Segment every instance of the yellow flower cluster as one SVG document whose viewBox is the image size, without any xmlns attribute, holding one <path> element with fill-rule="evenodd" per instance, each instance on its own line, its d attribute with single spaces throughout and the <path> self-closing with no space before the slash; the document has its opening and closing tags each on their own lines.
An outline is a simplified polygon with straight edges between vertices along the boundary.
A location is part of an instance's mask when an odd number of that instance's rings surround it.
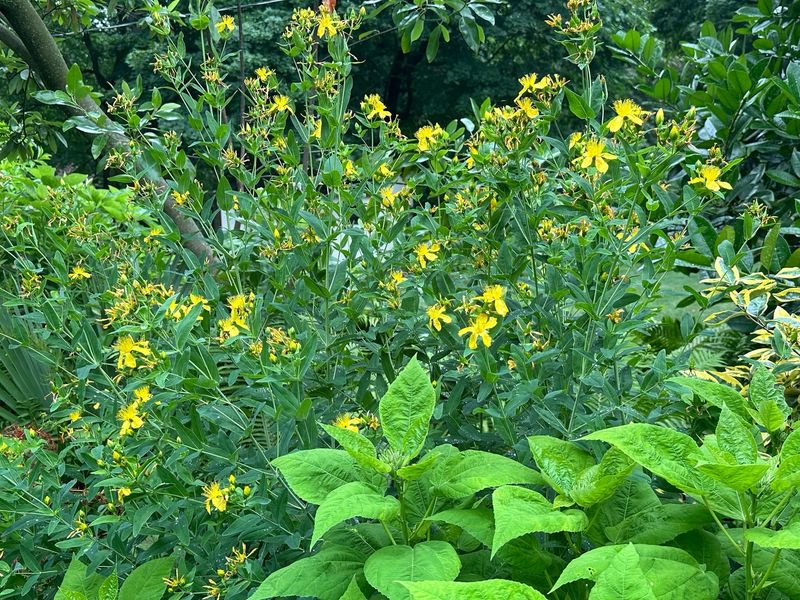
<svg viewBox="0 0 800 600">
<path fill-rule="evenodd" d="M 254 294 L 250 292 L 250 296 L 246 296 L 242 294 L 236 295 L 228 299 L 227 305 L 230 311 L 229 317 L 218 321 L 219 333 L 219 341 L 223 342 L 228 339 L 238 336 L 243 331 L 250 331 L 246 321 L 251 312 L 254 300 Z"/>
<path fill-rule="evenodd" d="M 465 310 L 472 312 L 478 311 L 470 320 L 468 325 L 459 330 L 458 335 L 463 336 L 468 334 L 468 347 L 473 350 L 477 349 L 478 341 L 488 348 L 492 343 L 491 331 L 498 323 L 498 319 L 490 313 L 494 313 L 501 317 L 507 316 L 509 310 L 505 300 L 506 289 L 500 285 L 489 285 L 484 288 L 483 294 L 477 296 L 473 299 L 483 305 L 478 307 L 474 304 L 465 304 Z"/>
<path fill-rule="evenodd" d="M 140 368 L 146 368 L 154 364 L 154 356 L 147 340 L 135 341 L 130 335 L 126 335 L 119 338 L 113 348 L 118 352 L 117 369 L 121 371 L 125 368 L 133 369 Z"/>
<path fill-rule="evenodd" d="M 427 125 L 422 127 L 416 131 L 415 136 L 417 140 L 417 147 L 420 152 L 425 152 L 435 148 L 440 141 L 446 139 L 447 135 L 445 131 L 437 124 L 431 125 Z"/>
<path fill-rule="evenodd" d="M 138 388 L 134 392 L 134 399 L 128 404 L 118 411 L 117 418 L 121 423 L 119 435 L 123 437 L 142 427 L 146 413 L 141 413 L 139 409 L 153 397 L 148 386 L 143 386 Z"/>
<path fill-rule="evenodd" d="M 195 305 L 202 304 L 202 310 L 209 312 L 211 311 L 210 305 L 207 299 L 200 295 L 194 294 L 190 294 L 188 300 L 182 302 L 176 301 L 172 301 L 167 311 L 167 316 L 177 321 L 182 320 L 191 310 Z M 202 321 L 203 317 L 202 314 L 198 316 L 198 321 Z"/>
<path fill-rule="evenodd" d="M 419 264 L 421 268 L 425 269 L 429 263 L 437 260 L 439 251 L 442 249 L 438 242 L 424 242 L 419 244 L 415 248 L 415 253 Z"/>
<path fill-rule="evenodd" d="M 367 412 L 362 414 L 352 413 L 347 412 L 337 416 L 331 424 L 338 428 L 348 430 L 357 433 L 360 431 L 360 427 L 364 426 L 372 430 L 376 430 L 380 427 L 380 423 L 377 417 L 371 413 Z"/>
</svg>

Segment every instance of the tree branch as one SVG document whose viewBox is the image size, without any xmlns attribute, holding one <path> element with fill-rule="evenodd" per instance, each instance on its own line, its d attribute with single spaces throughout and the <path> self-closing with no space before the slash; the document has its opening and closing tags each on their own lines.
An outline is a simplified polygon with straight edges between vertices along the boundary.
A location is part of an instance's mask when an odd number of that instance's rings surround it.
<svg viewBox="0 0 800 600">
<path fill-rule="evenodd" d="M 25 46 L 16 34 L 2 23 L 0 23 L 0 43 L 1 43 L 11 49 L 20 59 L 29 64 L 31 59 L 29 52 Z"/>
<path fill-rule="evenodd" d="M 16 37 L 28 54 L 27 63 L 37 74 L 46 87 L 53 90 L 62 90 L 66 88 L 68 68 L 64 59 L 50 32 L 29 0 L 0 0 L 0 12 L 8 22 Z M 157 193 L 164 196 L 163 210 L 174 222 L 181 235 L 183 245 L 204 261 L 208 261 L 214 271 L 218 263 L 213 250 L 204 237 L 197 224 L 182 213 L 169 193 L 169 187 L 165 180 L 159 176 L 144 176 L 154 184 Z M 81 108 L 80 113 L 92 115 L 106 115 L 92 97 L 88 95 L 78 100 Z M 110 133 L 109 146 L 125 153 L 129 148 L 130 139 L 121 133 Z M 5 38 L 0 38 L 5 43 Z"/>
</svg>

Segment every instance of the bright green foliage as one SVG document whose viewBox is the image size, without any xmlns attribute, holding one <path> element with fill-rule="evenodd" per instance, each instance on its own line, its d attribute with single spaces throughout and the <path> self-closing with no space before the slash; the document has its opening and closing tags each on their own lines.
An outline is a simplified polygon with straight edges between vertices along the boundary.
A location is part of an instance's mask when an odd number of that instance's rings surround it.
<svg viewBox="0 0 800 600">
<path fill-rule="evenodd" d="M 436 581 L 414 582 L 403 582 L 404 587 L 408 589 L 411 595 L 411 600 L 543 600 L 544 596 L 528 586 L 515 582 L 504 580 L 491 579 L 486 581 L 476 582 L 444 582 Z"/>
<path fill-rule="evenodd" d="M 401 582 L 434 580 L 451 581 L 457 577 L 461 569 L 461 563 L 455 550 L 450 544 L 441 541 L 419 542 L 412 547 L 401 545 L 394 545 L 380 549 L 368 558 L 364 566 L 364 575 L 369 584 L 391 600 L 406 600 L 410 595 Z"/>
<path fill-rule="evenodd" d="M 136 568 L 123 580 L 122 587 L 118 587 L 118 578 L 116 570 L 106 576 L 89 571 L 86 566 L 76 558 L 73 558 L 57 592 L 54 600 L 160 600 L 168 587 L 164 580 L 170 575 L 175 559 L 170 557 L 150 560 Z"/>
</svg>

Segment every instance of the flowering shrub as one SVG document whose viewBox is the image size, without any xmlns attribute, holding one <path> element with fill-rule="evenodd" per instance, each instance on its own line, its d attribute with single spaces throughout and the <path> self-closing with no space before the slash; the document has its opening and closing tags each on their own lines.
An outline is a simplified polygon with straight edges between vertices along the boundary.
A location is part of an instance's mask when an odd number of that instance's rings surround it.
<svg viewBox="0 0 800 600">
<path fill-rule="evenodd" d="M 239 122 L 227 116 L 237 92 L 226 80 L 235 20 L 209 10 L 188 21 L 203 41 L 204 63 L 189 65 L 182 36 L 167 37 L 152 66 L 166 84 L 149 92 L 126 85 L 108 105 L 112 118 L 85 114 L 66 123 L 97 135 L 92 146 L 121 189 L 98 190 L 79 175 L 58 176 L 42 164 L 16 166 L 0 179 L 4 243 L 3 302 L 27 326 L 25 339 L 11 339 L 48 367 L 49 404 L 0 444 L 0 532 L 4 540 L 0 579 L 12 598 L 50 597 L 69 563 L 77 581 L 97 582 L 113 567 L 126 582 L 151 561 L 171 557 L 157 593 L 232 599 L 288 594 L 359 598 L 369 586 L 389 598 L 474 597 L 483 592 L 534 598 L 587 592 L 578 579 L 596 579 L 596 589 L 614 597 L 614 572 L 660 557 L 658 546 L 684 536 L 649 576 L 632 567 L 639 582 L 685 575 L 692 583 L 680 598 L 715 598 L 724 575 L 701 567 L 696 548 L 712 513 L 693 509 L 666 535 L 637 538 L 638 521 L 620 533 L 612 514 L 634 494 L 666 520 L 679 504 L 663 502 L 633 461 L 664 477 L 632 451 L 576 447 L 571 441 L 633 420 L 648 424 L 686 416 L 677 386 L 662 384 L 688 367 L 680 356 L 646 349 L 643 336 L 653 322 L 663 281 L 686 248 L 702 208 L 734 185 L 736 162 L 695 151 L 696 111 L 645 110 L 632 99 L 608 99 L 590 70 L 600 21 L 594 2 L 572 1 L 567 15 L 548 19 L 583 77 L 577 85 L 554 73 L 524 75 L 513 105 L 475 104 L 474 114 L 448 124 L 429 124 L 407 136 L 378 94 L 352 99 L 350 40 L 364 19 L 363 12 L 338 13 L 327 7 L 296 10 L 283 35 L 283 49 L 297 67 L 297 80 L 284 83 L 264 64 L 246 78 Z M 175 225 L 156 208 L 167 200 L 202 229 L 215 255 L 205 263 L 186 249 Z M 40 96 L 50 103 L 76 107 L 89 91 L 74 67 L 66 90 Z M 431 585 L 383 575 L 418 558 L 431 562 Z M 462 482 L 461 461 L 498 465 L 497 479 Z M 607 568 L 578 567 L 590 548 Z M 309 567 L 335 572 L 335 586 L 316 579 Z M 528 529 L 514 523 L 534 512 L 544 523 Z M 131 140 L 124 151 L 107 143 L 124 130 Z M 744 586 L 750 594 L 766 586 L 767 575 Z M 179 113 L 186 118 L 185 132 L 168 128 Z M 544 496 L 522 485 L 540 485 Z M 321 539 L 321 551 L 305 555 Z"/>
</svg>

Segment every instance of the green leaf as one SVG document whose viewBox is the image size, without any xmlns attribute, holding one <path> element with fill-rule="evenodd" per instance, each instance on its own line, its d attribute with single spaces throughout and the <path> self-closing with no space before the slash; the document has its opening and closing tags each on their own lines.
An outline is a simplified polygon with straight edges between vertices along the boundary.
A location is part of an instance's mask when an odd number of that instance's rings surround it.
<svg viewBox="0 0 800 600">
<path fill-rule="evenodd" d="M 771 433 L 783 429 L 786 424 L 786 419 L 788 411 L 784 412 L 781 408 L 778 403 L 771 399 L 762 401 L 758 406 L 756 411 L 751 411 L 751 414 L 755 420 Z"/>
<path fill-rule="evenodd" d="M 494 534 L 494 527 L 493 514 L 491 510 L 484 508 L 473 508 L 471 509 L 451 509 L 439 512 L 427 518 L 428 521 L 441 521 L 458 527 L 488 547 L 492 547 L 492 541 Z"/>
<path fill-rule="evenodd" d="M 437 581 L 403 582 L 401 584 L 411 593 L 411 600 L 545 600 L 545 596 L 532 588 L 521 583 L 499 579 L 490 579 L 490 580 L 471 582 L 445 582 Z"/>
<path fill-rule="evenodd" d="M 594 118 L 596 114 L 595 112 L 582 96 L 577 94 L 568 88 L 564 88 L 568 101 L 570 111 L 581 120 L 588 120 Z"/>
<path fill-rule="evenodd" d="M 547 484 L 560 494 L 571 497 L 571 490 L 582 472 L 596 464 L 594 457 L 574 443 L 549 436 L 529 436 L 528 442 L 536 464 Z"/>
<path fill-rule="evenodd" d="M 54 597 L 54 600 L 69 600 L 68 594 L 81 594 L 88 598 L 97 596 L 98 591 L 104 581 L 104 577 L 95 573 L 91 574 L 87 573 L 87 568 L 77 557 L 73 556 L 59 588 Z"/>
<path fill-rule="evenodd" d="M 359 433 L 346 429 L 326 424 L 320 424 L 323 429 L 333 438 L 359 463 L 380 473 L 387 473 L 391 471 L 391 466 L 378 459 L 376 454 L 376 450 L 371 441 Z"/>
<path fill-rule="evenodd" d="M 438 463 L 431 475 L 431 481 L 435 493 L 446 498 L 456 499 L 466 497 L 487 488 L 511 484 L 523 484 L 542 485 L 543 481 L 540 474 L 508 457 L 476 450 L 467 450 L 446 457 Z"/>
<path fill-rule="evenodd" d="M 358 584 L 358 579 L 356 575 L 351 579 L 350 583 L 344 593 L 339 600 L 367 600 L 366 596 L 362 592 Z"/>
<path fill-rule="evenodd" d="M 745 491 L 756 485 L 763 477 L 769 469 L 769 465 L 765 463 L 755 464 L 740 464 L 734 465 L 718 463 L 701 462 L 696 466 L 701 472 L 713 478 L 726 486 L 739 492 Z"/>
<path fill-rule="evenodd" d="M 329 530 L 336 525 L 351 518 L 358 517 L 386 521 L 393 519 L 400 513 L 400 502 L 392 496 L 385 496 L 363 482 L 352 482 L 343 485 L 329 493 L 317 509 L 313 533 L 311 541 L 311 548 Z"/>
<path fill-rule="evenodd" d="M 160 600 L 167 588 L 163 578 L 169 577 L 174 561 L 173 556 L 151 560 L 134 569 L 126 578 L 119 591 L 119 600 Z"/>
<path fill-rule="evenodd" d="M 391 600 L 406 600 L 410 598 L 409 592 L 400 582 L 408 582 L 432 580 L 451 581 L 455 579 L 460 571 L 461 565 L 458 555 L 451 545 L 442 541 L 421 542 L 415 546 L 395 545 L 379 549 L 368 558 L 364 566 L 364 574 L 369 584 Z"/>
<path fill-rule="evenodd" d="M 272 460 L 272 465 L 278 469 L 285 479 L 290 488 L 302 499 L 310 503 L 321 504 L 327 495 L 335 489 L 347 483 L 363 480 L 356 461 L 344 450 L 320 448 L 316 449 L 298 451 Z"/>
<path fill-rule="evenodd" d="M 495 532 L 492 542 L 492 557 L 508 542 L 523 535 L 535 532 L 554 533 L 564 531 L 574 532 L 586 530 L 589 520 L 582 511 L 574 510 L 559 511 L 542 495 L 532 490 L 514 486 L 503 486 L 494 491 L 492 498 L 495 526 Z"/>
<path fill-rule="evenodd" d="M 347 590 L 352 580 L 364 565 L 363 555 L 355 549 L 339 545 L 331 546 L 326 545 L 320 552 L 308 558 L 301 559 L 288 566 L 273 572 L 268 577 L 247 600 L 265 600 L 269 598 L 293 596 L 305 596 L 317 598 L 321 600 L 339 600 Z"/>
<path fill-rule="evenodd" d="M 716 575 L 704 571 L 693 557 L 683 550 L 671 547 L 640 544 L 633 544 L 639 558 L 639 565 L 649 584 L 653 596 L 658 600 L 715 600 L 720 592 Z M 615 557 L 628 545 L 601 546 L 583 554 L 572 560 L 562 572 L 552 589 L 551 593 L 569 583 L 583 579 L 597 581 L 610 566 Z"/>
<path fill-rule="evenodd" d="M 786 87 L 791 94 L 795 103 L 800 103 L 800 62 L 796 61 L 789 63 L 786 69 Z"/>
<path fill-rule="evenodd" d="M 750 427 L 745 421 L 731 411 L 726 404 L 722 411 L 716 429 L 716 438 L 720 448 L 734 456 L 738 464 L 756 463 L 758 457 L 758 451 L 757 444 Z"/>
<path fill-rule="evenodd" d="M 435 405 L 435 392 L 427 374 L 414 356 L 391 384 L 379 404 L 380 419 L 384 435 L 392 448 L 401 453 L 407 459 L 414 458 L 421 450 L 427 436 L 429 424 Z"/>
<path fill-rule="evenodd" d="M 609 540 L 613 543 L 618 543 L 632 542 L 638 544 L 663 544 L 672 540 L 681 534 L 704 527 L 712 522 L 712 517 L 703 505 L 695 504 L 674 503 L 664 504 L 659 503 L 655 505 L 631 510 L 629 516 L 618 522 L 613 522 L 605 527 L 603 531 Z"/>
<path fill-rule="evenodd" d="M 786 458 L 782 458 L 772 482 L 772 487 L 777 491 L 785 491 L 796 487 L 800 487 L 800 456 L 790 456 Z"/>
<path fill-rule="evenodd" d="M 767 369 L 763 366 L 759 365 L 754 372 L 748 388 L 749 396 L 752 406 L 757 407 L 767 401 L 772 401 L 788 416 L 790 412 L 785 402 L 784 391 L 782 386 L 777 386 L 775 376 Z"/>
<path fill-rule="evenodd" d="M 689 377 L 675 377 L 667 380 L 678 384 L 691 390 L 701 400 L 721 409 L 726 406 L 738 416 L 744 419 L 749 419 L 749 415 L 747 411 L 745 400 L 737 391 L 728 386 L 717 383 Z"/>
<path fill-rule="evenodd" d="M 589 596 L 589 600 L 657 600 L 650 588 L 650 584 L 640 566 L 640 558 L 634 546 L 629 544 L 616 554 L 607 567 L 600 575 Z"/>
<path fill-rule="evenodd" d="M 103 582 L 98 591 L 98 600 L 116 600 L 118 593 L 118 577 L 115 569 Z"/>
<path fill-rule="evenodd" d="M 627 478 L 635 467 L 635 463 L 626 455 L 612 446 L 604 455 L 599 464 L 591 466 L 580 474 L 569 495 L 581 506 L 588 507 L 603 501 L 611 497 Z"/>
<path fill-rule="evenodd" d="M 745 539 L 754 543 L 763 548 L 772 548 L 791 549 L 796 550 L 800 549 L 800 523 L 797 522 L 777 531 L 762 527 L 749 528 L 744 534 Z"/>
<path fill-rule="evenodd" d="M 695 464 L 703 459 L 702 453 L 692 438 L 684 434 L 667 428 L 649 424 L 634 423 L 598 431 L 586 436 L 582 439 L 604 441 L 616 447 L 642 466 L 685 491 L 704 491 L 705 477 L 694 468 Z"/>
</svg>

